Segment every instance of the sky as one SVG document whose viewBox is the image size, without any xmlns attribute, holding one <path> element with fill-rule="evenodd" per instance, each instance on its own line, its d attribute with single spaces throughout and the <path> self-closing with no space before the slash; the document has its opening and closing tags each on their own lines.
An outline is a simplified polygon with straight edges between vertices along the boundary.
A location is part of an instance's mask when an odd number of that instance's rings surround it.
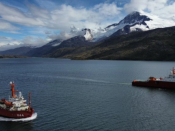
<svg viewBox="0 0 175 131">
<path fill-rule="evenodd" d="M 69 33 L 72 27 L 75 27 L 80 29 L 85 28 L 95 29 L 100 28 L 104 28 L 113 23 L 117 23 L 125 17 L 125 16 L 133 11 L 141 11 L 155 15 L 163 19 L 169 19 L 175 21 L 175 0 L 0 0 L 0 51 L 18 47 L 23 46 L 29 46 L 38 47 L 43 45 L 54 39 L 59 38 L 65 39 L 69 37 Z"/>
</svg>

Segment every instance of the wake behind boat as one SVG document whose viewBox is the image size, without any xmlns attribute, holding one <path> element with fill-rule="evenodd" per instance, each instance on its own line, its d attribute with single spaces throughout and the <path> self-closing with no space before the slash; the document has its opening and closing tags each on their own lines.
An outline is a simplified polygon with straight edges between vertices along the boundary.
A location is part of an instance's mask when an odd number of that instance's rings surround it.
<svg viewBox="0 0 175 131">
<path fill-rule="evenodd" d="M 17 122 L 21 121 L 22 122 L 31 121 L 37 118 L 37 113 L 33 113 L 31 117 L 22 118 L 18 119 L 14 118 L 9 118 L 0 116 L 0 121 L 10 121 Z"/>
<path fill-rule="evenodd" d="M 22 94 L 20 91 L 18 95 L 14 95 L 16 94 L 14 93 L 19 91 L 15 91 L 15 86 L 13 82 L 10 82 L 12 94 L 12 96 L 10 96 L 8 101 L 5 99 L 1 99 L 0 102 L 0 116 L 8 118 L 22 119 L 27 118 L 31 118 L 34 112 L 34 110 L 31 106 L 31 93 L 29 93 L 29 107 L 26 103 L 26 101 L 22 95 Z M 36 118 L 37 114 L 36 113 L 34 117 Z"/>
<path fill-rule="evenodd" d="M 168 77 L 162 78 L 149 77 L 149 79 L 145 81 L 134 80 L 132 83 L 133 86 L 149 87 L 165 88 L 168 88 L 175 89 L 175 72 L 174 68 L 173 68 Z"/>
</svg>

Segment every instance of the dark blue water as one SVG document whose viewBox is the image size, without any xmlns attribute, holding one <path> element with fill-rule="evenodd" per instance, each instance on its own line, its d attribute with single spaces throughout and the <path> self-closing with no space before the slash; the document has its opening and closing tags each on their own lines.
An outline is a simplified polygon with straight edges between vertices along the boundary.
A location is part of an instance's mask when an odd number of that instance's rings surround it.
<svg viewBox="0 0 175 131">
<path fill-rule="evenodd" d="M 175 62 L 159 62 L 137 61 L 76 61 L 62 59 L 32 58 L 25 59 L 0 59 L 0 98 L 4 98 L 8 99 L 8 96 L 11 95 L 9 83 L 11 81 L 15 82 L 17 90 L 22 91 L 24 97 L 28 100 L 28 93 L 31 92 L 32 100 L 32 106 L 38 114 L 38 118 L 30 122 L 0 122 L 0 130 L 5 131 L 15 131 L 13 130 L 24 131 L 94 131 L 144 131 L 174 131 L 175 127 L 175 91 L 171 90 L 156 89 L 133 87 L 131 86 L 131 82 L 135 79 L 146 79 L 150 76 L 161 77 L 167 76 L 171 68 L 175 66 Z"/>
</svg>

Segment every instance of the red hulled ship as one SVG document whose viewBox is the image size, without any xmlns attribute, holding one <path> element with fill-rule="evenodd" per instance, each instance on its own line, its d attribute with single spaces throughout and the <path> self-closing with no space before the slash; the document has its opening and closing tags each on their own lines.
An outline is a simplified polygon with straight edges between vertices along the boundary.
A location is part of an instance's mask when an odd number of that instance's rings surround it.
<svg viewBox="0 0 175 131">
<path fill-rule="evenodd" d="M 13 82 L 10 82 L 12 94 L 12 96 L 10 96 L 8 101 L 5 99 L 1 99 L 0 102 L 0 116 L 11 118 L 26 118 L 31 117 L 34 112 L 34 110 L 35 109 L 31 108 L 31 93 L 29 93 L 29 107 L 26 103 L 26 101 L 23 97 L 21 92 L 20 91 L 18 95 L 14 95 L 16 94 L 14 93 L 19 91 L 15 91 L 15 86 Z"/>
<path fill-rule="evenodd" d="M 168 77 L 162 78 L 149 77 L 149 79 L 145 81 L 134 80 L 132 83 L 133 86 L 149 87 L 164 88 L 168 88 L 175 89 L 175 72 L 174 68 L 173 68 Z"/>
</svg>

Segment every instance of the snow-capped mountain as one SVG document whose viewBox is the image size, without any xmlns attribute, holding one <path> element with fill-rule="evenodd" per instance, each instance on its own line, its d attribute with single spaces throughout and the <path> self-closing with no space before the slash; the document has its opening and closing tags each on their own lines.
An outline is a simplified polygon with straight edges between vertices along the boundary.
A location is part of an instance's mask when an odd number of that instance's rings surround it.
<svg viewBox="0 0 175 131">
<path fill-rule="evenodd" d="M 91 45 L 88 43 L 91 43 L 105 40 L 106 38 L 113 37 L 120 35 L 122 35 L 137 31 L 146 31 L 158 28 L 163 28 L 173 26 L 175 26 L 175 21 L 171 20 L 162 19 L 157 16 L 149 14 L 150 13 L 140 12 L 132 12 L 123 19 L 120 22 L 111 24 L 104 28 L 99 27 L 95 28 L 86 28 L 80 29 L 73 26 L 72 25 L 71 29 L 69 33 L 63 33 L 59 35 L 60 37 L 48 43 L 40 48 L 35 49 L 35 52 L 39 52 L 39 50 L 44 50 L 43 52 L 49 52 L 45 50 L 47 50 L 52 49 L 50 48 L 55 48 L 63 46 L 62 44 L 67 45 L 67 43 L 69 43 L 68 45 L 71 45 L 76 46 L 75 44 L 80 45 L 78 46 L 83 46 L 83 42 L 86 45 Z M 18 50 L 18 47 L 17 49 L 14 50 Z M 26 53 L 28 51 L 27 49 Z"/>
<path fill-rule="evenodd" d="M 122 20 L 118 23 L 113 23 L 115 24 L 110 25 L 105 28 L 106 32 L 103 34 L 107 37 L 108 37 L 114 33 L 120 30 L 125 30 L 126 27 L 129 28 L 130 31 L 126 33 L 128 33 L 136 31 L 145 31 L 154 29 L 159 28 L 163 28 L 173 26 L 175 25 L 175 23 L 174 21 L 162 19 L 157 16 L 148 14 L 149 13 L 139 12 L 132 12 L 132 13 L 128 15 Z"/>
<path fill-rule="evenodd" d="M 136 12 L 133 12 L 128 15 L 122 20 L 119 23 L 115 23 L 108 26 L 103 29 L 102 28 L 96 29 L 86 29 L 86 28 L 82 30 L 78 29 L 77 30 L 74 26 L 74 31 L 72 31 L 78 35 L 84 36 L 86 40 L 95 42 L 108 37 L 114 34 L 114 33 L 119 35 L 123 34 L 127 34 L 136 31 L 145 31 L 154 29 L 159 28 L 163 28 L 173 26 L 175 26 L 175 22 L 174 21 L 162 19 L 157 16 L 148 14 L 149 13 L 140 12 L 134 11 Z M 119 31 L 118 32 L 118 33 L 115 32 Z"/>
<path fill-rule="evenodd" d="M 138 12 L 134 12 L 132 13 L 127 16 L 122 20 L 118 23 L 113 24 L 106 27 L 105 30 L 108 31 L 115 29 L 117 29 L 123 27 L 127 25 L 138 25 L 136 24 L 140 25 L 144 25 L 146 27 L 144 28 L 149 28 L 146 23 L 146 21 L 150 21 L 153 20 L 148 17 L 144 15 L 142 15 Z"/>
</svg>

